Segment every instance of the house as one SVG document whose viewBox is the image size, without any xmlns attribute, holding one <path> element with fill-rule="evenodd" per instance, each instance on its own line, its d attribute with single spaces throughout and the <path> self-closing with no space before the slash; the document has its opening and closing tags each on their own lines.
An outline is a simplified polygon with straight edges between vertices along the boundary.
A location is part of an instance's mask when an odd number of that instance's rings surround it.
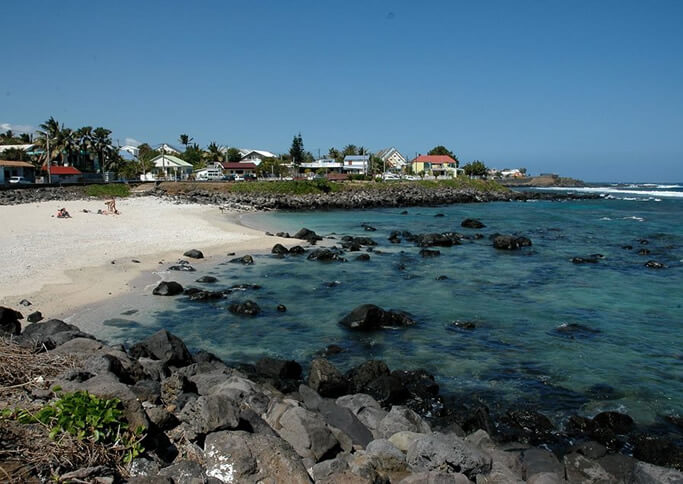
<svg viewBox="0 0 683 484">
<path fill-rule="evenodd" d="M 447 155 L 420 155 L 411 161 L 411 166 L 413 173 L 418 174 L 423 171 L 426 175 L 441 176 L 457 177 L 457 162 L 451 157 Z"/>
<path fill-rule="evenodd" d="M 299 166 L 299 170 L 302 171 L 310 170 L 311 171 L 316 171 L 320 169 L 326 170 L 327 173 L 341 173 L 343 168 L 343 163 L 330 158 L 322 158 L 310 163 L 301 163 Z"/>
<path fill-rule="evenodd" d="M 266 158 L 277 158 L 277 155 L 271 152 L 264 150 L 245 150 L 241 149 L 239 150 L 242 155 L 240 162 L 247 162 L 255 164 L 257 166 Z"/>
<path fill-rule="evenodd" d="M 50 183 L 77 183 L 81 181 L 83 177 L 82 172 L 76 168 L 72 166 L 50 165 L 49 168 L 49 179 Z M 47 173 L 47 167 L 43 167 L 43 171 Z"/>
<path fill-rule="evenodd" d="M 162 154 L 150 160 L 154 167 L 151 173 L 147 173 L 141 176 L 141 180 L 154 180 L 160 179 L 187 180 L 193 171 L 193 165 L 181 159 L 174 156 L 162 153 Z"/>
<path fill-rule="evenodd" d="M 163 153 L 179 154 L 183 152 L 182 151 L 172 145 L 166 143 L 163 143 L 156 145 L 152 148 Z"/>
<path fill-rule="evenodd" d="M 221 180 L 223 176 L 223 165 L 219 162 L 214 162 L 209 164 L 204 168 L 194 171 L 194 176 L 196 180 Z"/>
<path fill-rule="evenodd" d="M 14 161 L 0 160 L 0 185 L 9 183 L 10 178 L 14 176 L 21 176 L 31 183 L 35 182 L 35 168 L 31 163 L 20 161 Z"/>
<path fill-rule="evenodd" d="M 367 174 L 369 167 L 369 155 L 348 155 L 344 157 L 343 166 L 343 171 L 345 172 L 357 174 Z"/>
<path fill-rule="evenodd" d="M 241 162 L 223 162 L 222 165 L 224 172 L 231 175 L 237 175 L 254 174 L 256 169 L 257 165 L 253 163 Z"/>
<path fill-rule="evenodd" d="M 126 161 L 133 161 L 137 160 L 139 153 L 139 148 L 131 145 L 125 145 L 118 148 L 119 155 Z"/>
<path fill-rule="evenodd" d="M 29 154 L 33 154 L 33 151 L 36 146 L 35 144 L 18 144 L 14 145 L 0 145 L 0 158 L 2 153 L 8 150 L 14 149 L 19 150 L 25 151 Z"/>
<path fill-rule="evenodd" d="M 390 147 L 379 151 L 375 156 L 382 160 L 383 164 L 384 171 L 391 170 L 397 171 L 401 171 L 407 163 L 406 159 L 395 147 Z"/>
</svg>

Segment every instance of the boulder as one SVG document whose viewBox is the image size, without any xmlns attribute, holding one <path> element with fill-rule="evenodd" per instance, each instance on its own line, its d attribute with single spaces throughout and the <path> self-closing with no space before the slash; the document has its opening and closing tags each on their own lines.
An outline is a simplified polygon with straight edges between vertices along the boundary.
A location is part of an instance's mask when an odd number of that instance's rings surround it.
<svg viewBox="0 0 683 484">
<path fill-rule="evenodd" d="M 230 312 L 240 315 L 255 316 L 259 314 L 261 310 L 257 303 L 251 300 L 245 300 L 247 301 L 236 303 L 230 304 L 228 308 Z"/>
<path fill-rule="evenodd" d="M 318 411 L 327 424 L 342 431 L 351 439 L 352 443 L 365 447 L 373 439 L 373 435 L 363 423 L 347 408 L 337 405 L 333 400 L 323 399 L 318 404 Z"/>
<path fill-rule="evenodd" d="M 191 484 L 198 483 L 203 483 L 207 481 L 207 476 L 206 469 L 203 468 L 201 464 L 193 460 L 177 460 L 171 465 L 160 470 L 158 476 L 165 478 L 170 478 L 175 483 Z"/>
<path fill-rule="evenodd" d="M 305 249 L 302 247 L 298 245 L 294 246 L 289 249 L 289 254 L 292 255 L 300 255 L 305 253 Z"/>
<path fill-rule="evenodd" d="M 431 433 L 413 442 L 407 452 L 406 460 L 413 470 L 422 471 L 438 471 L 448 473 L 460 473 L 465 475 L 470 479 L 475 479 L 477 475 L 487 473 L 491 470 L 492 464 L 491 457 L 466 443 L 463 439 L 453 435 L 446 435 L 438 433 Z"/>
<path fill-rule="evenodd" d="M 323 262 L 332 262 L 334 261 L 343 262 L 347 260 L 343 257 L 343 252 L 338 249 L 334 248 L 321 248 L 313 250 L 308 256 L 307 259 L 312 260 Z"/>
<path fill-rule="evenodd" d="M 633 447 L 633 456 L 638 459 L 656 465 L 661 466 L 678 468 L 679 470 L 683 470 L 683 447 L 665 436 L 657 435 L 642 434 L 636 436 L 631 440 Z"/>
<path fill-rule="evenodd" d="M 615 482 L 616 479 L 605 470 L 601 465 L 594 461 L 589 459 L 582 455 L 577 453 L 571 453 L 564 456 L 563 460 L 565 469 L 565 475 L 568 482 L 577 482 L 589 484 L 593 484 Z"/>
<path fill-rule="evenodd" d="M 419 251 L 419 255 L 424 258 L 436 257 L 440 256 L 441 252 L 438 250 L 423 249 Z"/>
<path fill-rule="evenodd" d="M 312 361 L 308 381 L 308 385 L 322 396 L 325 397 L 335 398 L 348 392 L 348 381 L 335 366 L 326 359 L 322 358 L 317 358 Z"/>
<path fill-rule="evenodd" d="M 196 270 L 195 268 L 188 264 L 181 264 L 177 265 L 173 265 L 168 268 L 169 271 L 190 272 L 195 272 Z"/>
<path fill-rule="evenodd" d="M 406 459 L 402 451 L 388 440 L 384 439 L 377 439 L 368 443 L 366 447 L 366 454 L 374 459 L 376 463 L 376 469 L 384 471 L 397 471 L 406 469 Z"/>
<path fill-rule="evenodd" d="M 467 228 L 478 229 L 486 227 L 481 221 L 477 219 L 467 218 L 468 219 L 464 219 L 461 223 L 461 227 Z"/>
<path fill-rule="evenodd" d="M 683 472 L 673 469 L 657 466 L 642 462 L 637 462 L 634 467 L 630 483 L 635 484 L 679 484 L 683 482 Z"/>
<path fill-rule="evenodd" d="M 404 406 L 394 405 L 386 416 L 379 422 L 377 430 L 383 437 L 388 439 L 395 433 L 403 431 L 408 431 L 426 434 L 431 432 L 430 426 L 415 412 Z"/>
<path fill-rule="evenodd" d="M 168 296 L 172 296 L 183 293 L 183 287 L 178 283 L 174 281 L 161 281 L 153 291 L 153 295 Z"/>
<path fill-rule="evenodd" d="M 250 255 L 244 255 L 244 256 L 232 259 L 228 262 L 233 263 L 237 263 L 245 265 L 252 265 L 254 264 L 254 260 L 252 256 Z"/>
<path fill-rule="evenodd" d="M 25 345 L 45 347 L 49 350 L 61 345 L 71 340 L 78 338 L 94 339 L 92 336 L 82 332 L 75 326 L 56 319 L 50 319 L 50 320 L 29 325 L 25 328 L 19 339 L 20 343 Z"/>
<path fill-rule="evenodd" d="M 415 321 L 406 313 L 398 311 L 385 310 L 373 304 L 365 304 L 355 308 L 338 323 L 350 329 L 359 330 L 375 330 L 387 327 L 406 327 L 414 325 Z"/>
<path fill-rule="evenodd" d="M 349 382 L 349 390 L 354 393 L 364 393 L 369 384 L 381 376 L 385 376 L 390 374 L 390 369 L 382 360 L 369 360 L 350 370 L 345 375 Z"/>
<path fill-rule="evenodd" d="M 311 459 L 315 462 L 334 457 L 339 449 L 339 443 L 325 423 L 321 416 L 302 407 L 285 403 L 279 403 L 270 407 L 266 415 L 266 420 L 281 437 L 292 445 L 294 449 L 301 457 Z"/>
<path fill-rule="evenodd" d="M 501 250 L 516 250 L 528 246 L 532 246 L 532 244 L 529 238 L 510 235 L 496 235 L 493 239 L 493 244 L 494 248 Z"/>
<path fill-rule="evenodd" d="M 594 257 L 577 257 L 579 256 L 571 258 L 571 262 L 575 264 L 588 264 L 586 263 L 594 264 L 598 263 L 599 259 Z"/>
<path fill-rule="evenodd" d="M 280 312 L 285 312 L 287 311 L 287 307 L 286 306 L 282 304 L 278 304 L 276 308 L 277 311 Z"/>
<path fill-rule="evenodd" d="M 220 430 L 235 429 L 239 424 L 239 404 L 225 395 L 221 394 L 212 394 L 214 395 L 201 396 L 197 399 L 185 405 L 179 415 L 180 422 L 186 422 L 196 434 L 201 435 Z"/>
<path fill-rule="evenodd" d="M 652 260 L 645 263 L 644 266 L 651 269 L 663 269 L 667 266 L 657 261 Z"/>
<path fill-rule="evenodd" d="M 446 247 L 450 247 L 456 245 L 460 245 L 461 236 L 459 234 L 451 232 L 446 232 L 442 233 L 436 233 L 420 234 L 412 236 L 405 233 L 403 235 L 409 240 L 413 241 L 420 247 L 431 247 L 435 246 Z"/>
<path fill-rule="evenodd" d="M 190 249 L 183 254 L 184 256 L 189 257 L 195 259 L 200 259 L 204 258 L 204 257 L 203 253 L 199 250 L 195 249 Z"/>
<path fill-rule="evenodd" d="M 305 240 L 312 245 L 316 245 L 315 244 L 318 240 L 322 240 L 322 237 L 318 235 L 313 231 L 306 228 L 302 228 L 291 237 L 298 239 Z"/>
<path fill-rule="evenodd" d="M 136 344 L 130 348 L 129 353 L 135 358 L 145 357 L 159 360 L 168 365 L 180 367 L 188 365 L 192 363 L 192 358 L 187 348 L 182 340 L 163 328 L 141 342 Z"/>
<path fill-rule="evenodd" d="M 256 370 L 261 374 L 268 377 L 282 379 L 300 379 L 302 372 L 302 367 L 295 360 L 287 360 L 265 357 L 256 362 Z"/>
<path fill-rule="evenodd" d="M 43 319 L 43 315 L 40 311 L 36 311 L 34 312 L 33 312 L 27 316 L 27 321 L 31 323 L 39 322 Z"/>
<path fill-rule="evenodd" d="M 504 428 L 501 432 L 505 435 L 506 440 L 514 440 L 537 445 L 545 442 L 550 434 L 554 429 L 552 422 L 545 416 L 532 410 L 524 409 L 509 410 L 501 419 L 501 422 L 508 427 L 507 433 Z"/>
<path fill-rule="evenodd" d="M 355 259 L 355 260 L 360 261 L 369 261 L 370 259 L 370 255 L 366 254 L 359 254 Z"/>
<path fill-rule="evenodd" d="M 203 283 L 215 283 L 219 280 L 215 277 L 206 275 L 208 276 L 203 276 L 197 279 L 196 282 Z"/>
<path fill-rule="evenodd" d="M 207 476 L 225 483 L 252 482 L 279 482 L 295 484 L 310 484 L 310 478 L 301 460 L 290 447 L 279 437 L 261 434 L 253 434 L 241 431 L 221 431 L 209 434 L 206 438 L 204 446 L 205 463 Z"/>
<path fill-rule="evenodd" d="M 21 324 L 19 320 L 23 319 L 23 315 L 19 312 L 8 307 L 0 306 L 0 335 L 4 334 L 9 335 L 18 335 L 21 331 Z"/>
<path fill-rule="evenodd" d="M 279 243 L 272 247 L 271 253 L 277 255 L 281 255 L 279 256 L 285 255 L 289 253 L 289 251 L 286 247 Z"/>
<path fill-rule="evenodd" d="M 596 415 L 593 419 L 593 423 L 597 425 L 599 428 L 611 430 L 617 434 L 625 434 L 631 431 L 634 426 L 634 422 L 632 418 L 626 414 L 624 414 L 619 412 L 609 411 L 607 412 L 602 412 Z"/>
<path fill-rule="evenodd" d="M 546 477 L 549 475 L 555 476 L 559 479 L 558 483 L 564 479 L 564 467 L 553 453 L 547 450 L 539 448 L 531 448 L 526 450 L 522 454 L 522 470 L 524 479 L 530 481 L 535 476 L 545 475 Z"/>
</svg>

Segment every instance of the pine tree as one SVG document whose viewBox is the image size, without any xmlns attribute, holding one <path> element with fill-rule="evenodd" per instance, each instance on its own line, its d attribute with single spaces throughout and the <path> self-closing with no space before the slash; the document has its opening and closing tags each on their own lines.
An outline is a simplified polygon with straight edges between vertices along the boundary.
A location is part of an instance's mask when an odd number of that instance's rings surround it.
<svg viewBox="0 0 683 484">
<path fill-rule="evenodd" d="M 304 160 L 305 155 L 303 141 L 301 133 L 297 134 L 299 135 L 294 136 L 291 147 L 289 152 L 292 159 L 295 165 L 300 165 Z"/>
</svg>

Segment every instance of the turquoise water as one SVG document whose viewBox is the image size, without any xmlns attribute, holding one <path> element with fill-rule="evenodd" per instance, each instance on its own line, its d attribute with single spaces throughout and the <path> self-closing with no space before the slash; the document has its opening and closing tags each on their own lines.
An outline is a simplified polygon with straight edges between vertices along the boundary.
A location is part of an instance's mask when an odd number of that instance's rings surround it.
<svg viewBox="0 0 683 484">
<path fill-rule="evenodd" d="M 577 412 L 589 415 L 608 409 L 626 411 L 641 423 L 651 423 L 660 415 L 681 414 L 683 404 L 683 198 L 642 195 L 634 200 L 617 198 L 585 201 L 470 204 L 430 208 L 390 209 L 259 214 L 246 216 L 243 222 L 269 230 L 295 232 L 302 226 L 336 238 L 324 240 L 325 244 L 338 242 L 342 235 L 371 236 L 378 244 L 367 263 L 353 260 L 358 253 L 347 253 L 347 263 L 320 263 L 293 256 L 279 259 L 269 255 L 256 256 L 253 267 L 222 263 L 192 274 L 170 274 L 185 286 L 206 273 L 219 277 L 219 284 L 205 287 L 215 289 L 238 283 L 258 283 L 262 289 L 244 291 L 217 302 L 190 302 L 185 297 L 118 301 L 117 308 L 137 307 L 139 312 L 108 321 L 106 337 L 113 342 L 131 343 L 164 326 L 181 337 L 194 349 L 204 348 L 229 361 L 254 361 L 264 355 L 295 359 L 305 364 L 327 345 L 337 344 L 346 350 L 329 358 L 344 370 L 370 358 L 384 359 L 392 369 L 423 368 L 436 375 L 444 393 L 481 397 L 495 405 L 529 405 L 557 418 Z M 418 321 L 416 327 L 362 334 L 349 332 L 337 322 L 355 306 L 365 303 L 407 311 Z M 485 238 L 466 240 L 459 247 L 439 248 L 441 257 L 422 259 L 413 243 L 390 244 L 387 238 L 391 230 L 408 230 L 414 233 L 454 231 L 467 235 L 484 234 Z M 487 236 L 495 232 L 526 235 L 534 246 L 515 252 L 496 251 Z M 256 318 L 237 317 L 226 310 L 227 303 L 248 298 L 255 300 L 264 311 Z M 569 259 L 599 253 L 605 256 L 596 264 L 573 265 Z M 488 227 L 476 230 L 459 227 L 465 217 L 479 218 Z M 557 329 L 571 323 L 591 328 L 571 336 Z M 643 266 L 647 260 L 661 261 L 668 268 L 656 271 Z M 452 323 L 458 320 L 476 322 L 473 330 L 455 328 Z M 376 227 L 376 232 L 365 232 L 362 222 Z M 277 304 L 287 305 L 287 313 L 276 312 Z M 650 255 L 637 255 L 643 247 L 651 251 Z"/>
</svg>

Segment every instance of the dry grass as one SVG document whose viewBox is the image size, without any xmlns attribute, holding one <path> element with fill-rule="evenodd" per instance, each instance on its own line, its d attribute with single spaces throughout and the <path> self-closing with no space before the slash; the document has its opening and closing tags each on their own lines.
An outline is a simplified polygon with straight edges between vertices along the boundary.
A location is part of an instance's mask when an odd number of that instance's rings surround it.
<svg viewBox="0 0 683 484">
<path fill-rule="evenodd" d="M 121 462 L 121 456 L 124 449 L 92 442 L 87 440 L 81 441 L 64 432 L 55 440 L 49 439 L 49 429 L 40 423 L 26 424 L 19 423 L 12 417 L 0 417 L 0 482 L 42 482 L 76 469 L 99 465 L 103 465 L 117 471 L 117 475 L 125 475 L 126 471 Z M 0 338 L 0 410 L 8 408 L 22 408 L 31 412 L 37 412 L 45 402 L 35 400 L 31 395 L 31 390 L 44 390 L 49 389 L 56 376 L 72 368 L 77 368 L 79 361 L 74 356 L 54 354 L 41 348 L 28 348 L 20 346 L 5 338 Z"/>
</svg>

